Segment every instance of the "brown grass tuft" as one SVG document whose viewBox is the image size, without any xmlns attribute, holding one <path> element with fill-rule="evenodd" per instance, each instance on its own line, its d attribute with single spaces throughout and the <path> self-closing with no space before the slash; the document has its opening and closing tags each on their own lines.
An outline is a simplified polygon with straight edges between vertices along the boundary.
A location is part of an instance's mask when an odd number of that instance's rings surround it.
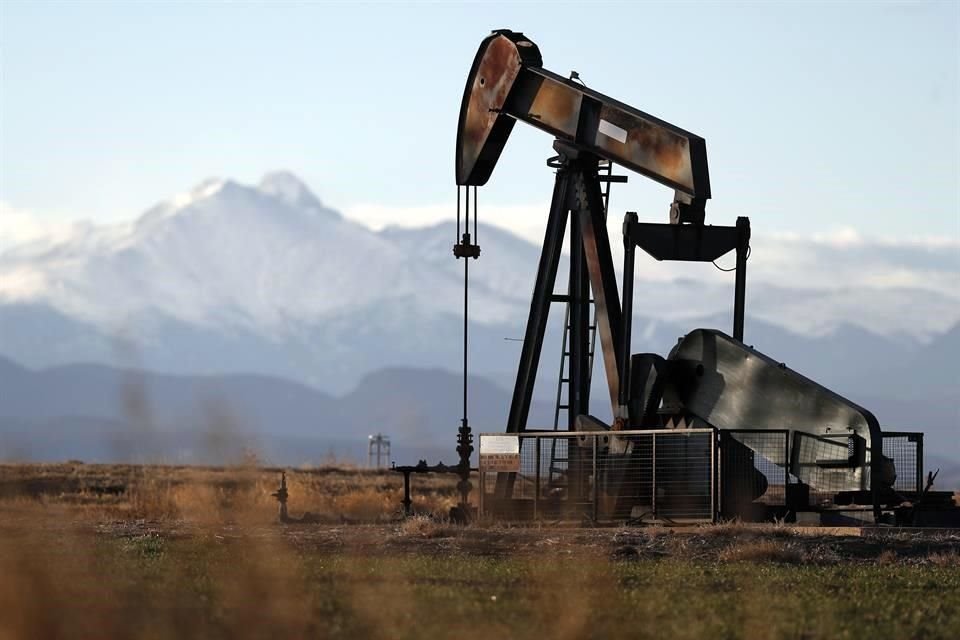
<svg viewBox="0 0 960 640">
<path fill-rule="evenodd" d="M 146 476 L 128 490 L 127 494 L 129 502 L 129 515 L 134 518 L 152 521 L 159 521 L 175 519 L 179 516 L 179 512 L 174 495 L 173 485 L 168 479 Z"/>
<path fill-rule="evenodd" d="M 927 560 L 933 565 L 944 568 L 960 568 L 960 553 L 954 551 L 950 552 L 940 552 L 928 555 Z"/>
<path fill-rule="evenodd" d="M 720 551 L 718 558 L 723 562 L 768 562 L 788 564 L 801 564 L 804 559 L 801 552 L 781 542 L 772 540 L 761 540 L 733 544 Z"/>
<path fill-rule="evenodd" d="M 334 501 L 334 505 L 337 512 L 348 519 L 365 522 L 376 522 L 391 519 L 399 513 L 400 499 L 399 492 L 395 490 L 379 491 L 374 488 L 366 488 L 353 491 L 337 497 Z"/>
<path fill-rule="evenodd" d="M 420 515 L 407 518 L 398 526 L 398 533 L 404 537 L 426 538 L 428 539 L 448 537 L 453 536 L 453 531 L 448 522 L 441 521 L 429 516 Z"/>
<path fill-rule="evenodd" d="M 709 536 L 739 538 L 771 537 L 780 538 L 794 538 L 797 534 L 792 527 L 781 522 L 771 523 L 745 523 L 738 520 L 731 521 L 714 524 L 707 524 L 698 526 L 697 531 L 702 535 Z"/>
</svg>

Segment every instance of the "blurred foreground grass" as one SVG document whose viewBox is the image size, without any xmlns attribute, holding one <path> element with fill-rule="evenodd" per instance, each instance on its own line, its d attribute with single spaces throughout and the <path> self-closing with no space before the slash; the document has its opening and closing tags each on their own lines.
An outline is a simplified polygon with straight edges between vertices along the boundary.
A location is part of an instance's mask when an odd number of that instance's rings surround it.
<svg viewBox="0 0 960 640">
<path fill-rule="evenodd" d="M 951 536 L 920 539 L 809 541 L 782 528 L 712 527 L 681 535 L 663 529 L 571 530 L 457 527 L 424 517 L 402 523 L 368 512 L 375 524 L 277 525 L 272 500 L 259 501 L 254 491 L 273 491 L 272 473 L 240 469 L 157 472 L 129 505 L 112 493 L 81 502 L 61 495 L 8 491 L 0 506 L 0 638 L 612 638 L 955 638 L 960 624 L 960 539 Z M 313 474 L 313 499 L 335 512 L 351 485 L 362 495 L 381 485 L 393 501 L 393 478 L 359 474 Z M 427 488 L 431 482 L 442 497 L 445 478 L 425 482 L 421 502 L 444 503 Z M 152 486 L 163 495 L 155 499 L 146 494 Z"/>
</svg>

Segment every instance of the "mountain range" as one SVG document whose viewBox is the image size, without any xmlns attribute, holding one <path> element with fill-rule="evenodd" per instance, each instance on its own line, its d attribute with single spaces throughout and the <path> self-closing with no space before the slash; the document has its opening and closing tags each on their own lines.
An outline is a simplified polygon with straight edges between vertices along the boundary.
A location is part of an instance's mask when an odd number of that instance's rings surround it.
<svg viewBox="0 0 960 640">
<path fill-rule="evenodd" d="M 372 230 L 325 205 L 293 174 L 277 171 L 254 185 L 213 179 L 151 208 L 130 223 L 109 225 L 77 224 L 68 233 L 7 247 L 0 254 L 0 357 L 0 414 L 8 450 L 43 458 L 82 457 L 84 433 L 112 433 L 110 441 L 124 441 L 123 430 L 146 419 L 137 411 L 137 380 L 150 404 L 149 434 L 164 434 L 163 455 L 197 460 L 204 445 L 186 435 L 205 432 L 198 425 L 225 420 L 264 450 L 291 462 L 307 441 L 311 457 L 328 448 L 355 452 L 372 430 L 391 434 L 400 450 L 426 448 L 445 436 L 452 444 L 458 416 L 463 280 L 462 262 L 453 260 L 454 224 Z M 960 460 L 957 361 L 960 349 L 960 251 L 955 245 L 863 240 L 859 237 L 812 239 L 756 236 L 749 265 L 746 342 L 873 410 L 887 427 L 928 432 L 928 450 Z M 480 431 L 500 431 L 505 417 L 540 248 L 498 227 L 480 225 L 481 260 L 471 264 L 470 322 L 475 423 Z M 667 272 L 664 264 L 640 263 L 633 350 L 666 353 L 679 336 L 698 326 L 729 328 L 733 277 L 704 265 Z M 550 423 L 559 362 L 562 309 L 553 312 L 541 366 L 534 421 Z M 23 439 L 43 425 L 50 438 Z M 224 391 L 196 396 L 211 385 Z"/>
<path fill-rule="evenodd" d="M 292 381 L 260 375 L 178 376 L 89 364 L 68 365 L 35 371 L 0 357 L 0 386 L 4 391 L 3 413 L 0 419 L 0 443 L 5 459 L 112 461 L 121 460 L 180 463 L 235 462 L 251 452 L 267 461 L 288 464 L 315 464 L 329 458 L 363 460 L 367 435 L 382 432 L 393 438 L 393 458 L 402 462 L 423 458 L 455 463 L 452 444 L 461 411 L 462 378 L 440 369 L 387 368 L 365 376 L 355 390 L 337 397 Z M 510 394 L 482 378 L 471 378 L 472 420 L 479 426 L 505 423 Z M 532 407 L 533 420 L 545 420 L 551 409 L 540 402 Z"/>
</svg>

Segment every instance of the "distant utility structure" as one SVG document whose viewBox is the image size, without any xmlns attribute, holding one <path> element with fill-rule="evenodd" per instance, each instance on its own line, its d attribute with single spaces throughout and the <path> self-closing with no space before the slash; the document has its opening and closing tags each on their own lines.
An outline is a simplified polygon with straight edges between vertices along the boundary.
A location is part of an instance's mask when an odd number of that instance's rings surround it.
<svg viewBox="0 0 960 640">
<path fill-rule="evenodd" d="M 368 468 L 388 468 L 390 457 L 390 440 L 388 436 L 379 433 L 377 434 L 368 436 Z"/>
</svg>

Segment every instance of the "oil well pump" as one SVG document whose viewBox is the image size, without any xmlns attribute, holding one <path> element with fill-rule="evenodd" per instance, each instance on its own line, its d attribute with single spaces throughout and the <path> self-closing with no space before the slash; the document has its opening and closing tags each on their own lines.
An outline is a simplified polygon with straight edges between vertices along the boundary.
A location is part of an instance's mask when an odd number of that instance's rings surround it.
<svg viewBox="0 0 960 640">
<path fill-rule="evenodd" d="M 462 98 L 456 141 L 458 200 L 456 257 L 464 259 L 464 413 L 458 436 L 462 493 L 471 490 L 467 480 L 473 437 L 467 417 L 467 287 L 470 261 L 481 255 L 476 242 L 476 188 L 487 183 L 517 121 L 551 134 L 555 153 L 546 164 L 555 171 L 555 182 L 505 432 L 518 437 L 518 449 L 535 447 L 531 468 L 498 469 L 489 490 L 480 488 L 493 507 L 516 516 L 532 501 L 534 514 L 558 496 L 572 509 L 590 507 L 593 514 L 623 520 L 648 512 L 663 514 L 697 483 L 686 456 L 708 455 L 711 517 L 738 517 L 746 520 L 843 511 L 863 519 L 939 524 L 957 518 L 948 494 L 922 486 L 922 433 L 883 433 L 874 414 L 744 343 L 746 268 L 750 251 L 750 220 L 740 216 L 733 227 L 706 224 L 706 205 L 711 196 L 705 139 L 621 102 L 544 68 L 539 47 L 522 33 L 498 29 L 482 40 L 470 70 Z M 635 294 L 636 248 L 661 261 L 711 262 L 732 251 L 736 256 L 732 333 L 698 327 L 679 339 L 666 356 L 631 352 L 631 331 L 634 303 L 649 305 L 654 295 Z M 624 256 L 622 287 L 618 286 L 606 221 L 610 184 L 627 180 L 613 173 L 614 166 L 641 175 L 674 191 L 666 223 L 642 222 L 634 211 L 625 214 L 622 229 Z M 566 413 L 566 436 L 539 441 L 548 435 L 527 425 L 551 305 L 567 306 L 557 414 Z M 591 415 L 591 371 L 598 337 L 613 422 L 607 424 Z M 674 448 L 675 465 L 662 469 L 666 448 L 658 434 L 706 433 L 703 443 Z M 570 251 L 566 293 L 554 292 L 565 237 Z M 466 192 L 465 230 L 460 232 L 461 187 Z M 469 234 L 472 186 L 474 234 Z"/>
</svg>

